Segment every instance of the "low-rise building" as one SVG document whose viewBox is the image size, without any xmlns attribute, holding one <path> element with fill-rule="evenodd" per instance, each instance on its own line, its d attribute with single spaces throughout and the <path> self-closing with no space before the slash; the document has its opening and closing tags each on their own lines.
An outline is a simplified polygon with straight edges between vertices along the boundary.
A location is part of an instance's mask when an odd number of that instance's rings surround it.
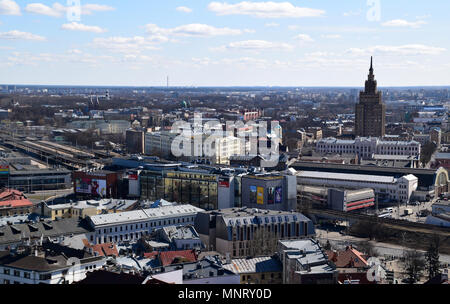
<svg viewBox="0 0 450 304">
<path fill-rule="evenodd" d="M 122 242 L 138 241 L 143 235 L 148 235 L 155 230 L 161 228 L 168 226 L 178 226 L 193 225 L 197 213 L 205 210 L 189 205 L 175 205 L 173 206 L 165 206 L 154 208 L 123 212 L 119 213 L 95 215 L 87 217 L 91 227 L 95 232 L 92 243 L 97 244 L 111 242 L 117 243 Z"/>
<path fill-rule="evenodd" d="M 301 240 L 279 240 L 279 246 L 278 253 L 283 264 L 283 284 L 337 284 L 338 272 L 334 264 L 328 260 L 328 257 L 317 241 L 310 239 L 305 239 Z"/>
<path fill-rule="evenodd" d="M 240 275 L 241 279 L 241 284 L 282 284 L 282 265 L 280 261 L 277 257 L 267 257 L 257 257 L 251 258 L 233 259 L 230 263 L 222 265 L 224 268 Z"/>
<path fill-rule="evenodd" d="M 193 226 L 166 226 L 157 231 L 160 238 L 170 244 L 173 249 L 176 250 L 202 249 L 204 246 L 202 243 L 198 234 Z"/>
<path fill-rule="evenodd" d="M 100 200 L 94 200 L 80 201 L 72 203 L 49 205 L 45 202 L 41 203 L 41 208 L 40 212 L 42 216 L 55 220 L 57 218 L 83 218 L 94 215 L 105 213 L 115 213 L 129 211 L 136 209 L 140 203 L 136 200 L 107 199 L 102 199 Z"/>
<path fill-rule="evenodd" d="M 397 155 L 420 156 L 421 150 L 420 143 L 416 141 L 396 141 L 384 140 L 374 137 L 365 138 L 367 137 L 358 137 L 354 140 L 342 140 L 334 138 L 328 138 L 317 141 L 316 147 L 316 151 L 321 154 L 324 155 L 331 153 L 346 154 L 355 154 L 364 159 L 371 159 L 374 154 L 385 155 Z"/>
<path fill-rule="evenodd" d="M 105 257 L 91 255 L 86 253 L 79 256 L 67 255 L 67 252 L 55 253 L 54 250 L 50 251 L 40 248 L 35 248 L 32 253 L 30 250 L 23 253 L 13 253 L 9 251 L 0 251 L 0 284 L 71 284 L 86 278 L 86 273 L 102 268 L 106 263 Z"/>
<path fill-rule="evenodd" d="M 32 202 L 27 199 L 23 193 L 17 190 L 5 189 L 0 193 L 0 216 L 4 217 L 5 216 L 25 215 L 33 212 L 33 206 Z"/>
</svg>

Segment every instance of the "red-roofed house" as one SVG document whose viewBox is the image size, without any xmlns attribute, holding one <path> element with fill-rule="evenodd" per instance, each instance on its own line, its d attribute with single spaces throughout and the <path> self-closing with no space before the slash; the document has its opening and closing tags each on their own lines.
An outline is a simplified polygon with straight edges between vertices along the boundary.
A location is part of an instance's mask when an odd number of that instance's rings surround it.
<svg viewBox="0 0 450 304">
<path fill-rule="evenodd" d="M 94 254 L 97 252 L 98 256 L 103 256 L 107 257 L 112 256 L 118 257 L 119 255 L 116 245 L 113 243 L 105 243 L 93 245 L 91 245 L 87 239 L 83 239 L 83 242 L 85 246 L 85 248 L 91 249 Z"/>
<path fill-rule="evenodd" d="M 365 256 L 360 252 L 351 246 L 349 246 L 343 251 L 328 251 L 326 252 L 329 259 L 331 261 L 335 264 L 337 268 L 366 268 L 369 266 Z"/>
<path fill-rule="evenodd" d="M 182 250 L 180 251 L 168 251 L 160 252 L 159 257 L 160 263 L 163 267 L 164 266 L 175 264 L 187 263 L 192 262 L 196 262 L 198 258 L 196 253 L 195 250 Z"/>
<path fill-rule="evenodd" d="M 0 193 L 0 216 L 8 216 L 30 214 L 33 210 L 33 206 L 32 202 L 27 199 L 23 193 L 17 190 L 11 189 L 2 189 Z"/>
</svg>

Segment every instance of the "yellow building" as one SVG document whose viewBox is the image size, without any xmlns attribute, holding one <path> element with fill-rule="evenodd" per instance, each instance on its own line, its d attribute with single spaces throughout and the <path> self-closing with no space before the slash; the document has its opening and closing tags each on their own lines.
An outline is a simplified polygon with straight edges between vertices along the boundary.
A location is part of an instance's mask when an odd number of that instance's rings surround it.
<svg viewBox="0 0 450 304">
<path fill-rule="evenodd" d="M 103 200 L 82 201 L 64 204 L 50 205 L 42 203 L 40 212 L 45 217 L 52 219 L 52 220 L 66 218 L 83 218 L 90 216 L 107 213 L 115 213 L 133 210 L 137 208 L 138 204 L 138 200 L 128 200 L 106 199 L 101 199 Z"/>
</svg>

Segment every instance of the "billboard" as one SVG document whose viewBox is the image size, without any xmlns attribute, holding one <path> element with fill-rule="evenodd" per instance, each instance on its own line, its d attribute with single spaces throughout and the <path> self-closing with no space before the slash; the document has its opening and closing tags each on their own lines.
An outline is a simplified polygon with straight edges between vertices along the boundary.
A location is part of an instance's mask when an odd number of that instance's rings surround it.
<svg viewBox="0 0 450 304">
<path fill-rule="evenodd" d="M 255 186 L 250 186 L 250 204 L 256 204 L 257 202 L 257 187 Z"/>
<path fill-rule="evenodd" d="M 275 204 L 281 204 L 282 202 L 282 187 L 279 187 L 275 188 Z"/>
<path fill-rule="evenodd" d="M 0 165 L 0 174 L 9 174 L 9 165 Z"/>
<path fill-rule="evenodd" d="M 102 197 L 106 196 L 107 192 L 106 185 L 106 180 L 93 179 L 87 178 L 80 178 L 76 179 L 76 193 L 91 194 L 89 195 L 96 196 L 102 196 Z"/>
<path fill-rule="evenodd" d="M 268 194 L 267 203 L 270 205 L 274 204 L 275 198 L 275 188 L 273 187 L 269 187 L 268 190 Z"/>
<path fill-rule="evenodd" d="M 262 187 L 257 187 L 257 204 L 262 205 L 264 205 L 264 188 Z"/>
</svg>

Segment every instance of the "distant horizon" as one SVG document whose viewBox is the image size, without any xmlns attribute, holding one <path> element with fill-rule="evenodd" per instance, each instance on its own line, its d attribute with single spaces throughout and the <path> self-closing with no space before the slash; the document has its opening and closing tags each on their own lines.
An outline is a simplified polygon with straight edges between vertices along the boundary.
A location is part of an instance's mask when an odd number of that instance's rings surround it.
<svg viewBox="0 0 450 304">
<path fill-rule="evenodd" d="M 211 86 L 189 86 L 185 85 L 175 86 L 162 86 L 150 85 L 146 86 L 132 85 L 90 85 L 52 84 L 0 84 L 0 86 L 32 87 L 50 87 L 73 88 L 148 88 L 169 89 L 200 88 L 198 89 L 207 88 L 278 88 L 289 89 L 289 88 L 296 89 L 315 89 L 313 88 L 322 89 L 320 88 L 329 89 L 360 89 L 365 87 L 363 86 L 302 86 L 262 85 L 235 85 L 225 86 L 221 85 Z M 415 85 L 413 86 L 378 86 L 378 89 L 400 88 L 446 88 L 450 89 L 450 85 Z"/>
</svg>

